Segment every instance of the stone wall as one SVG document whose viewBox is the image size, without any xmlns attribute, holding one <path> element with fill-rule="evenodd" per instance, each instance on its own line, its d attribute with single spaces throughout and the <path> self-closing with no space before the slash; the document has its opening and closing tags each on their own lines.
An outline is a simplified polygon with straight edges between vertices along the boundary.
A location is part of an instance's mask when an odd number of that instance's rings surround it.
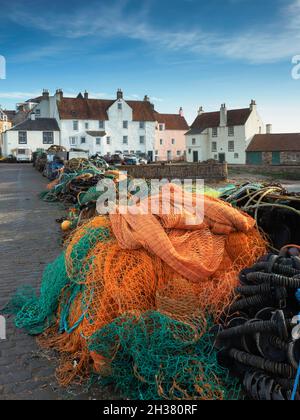
<svg viewBox="0 0 300 420">
<path fill-rule="evenodd" d="M 231 172 L 238 173 L 251 173 L 259 175 L 270 174 L 276 174 L 274 175 L 283 174 L 292 174 L 295 178 L 300 179 L 300 164 L 297 165 L 259 165 L 228 165 L 229 177 Z"/>
<path fill-rule="evenodd" d="M 281 164 L 286 165 L 296 165 L 296 166 L 300 165 L 300 152 L 281 152 Z"/>
<path fill-rule="evenodd" d="M 201 163 L 195 164 L 180 163 L 176 164 L 156 164 L 133 166 L 122 166 L 122 170 L 127 171 L 129 175 L 135 178 L 154 179 L 161 179 L 165 178 L 170 180 L 175 179 L 196 179 L 213 180 L 217 181 L 226 180 L 228 175 L 227 164 L 215 163 Z"/>
</svg>

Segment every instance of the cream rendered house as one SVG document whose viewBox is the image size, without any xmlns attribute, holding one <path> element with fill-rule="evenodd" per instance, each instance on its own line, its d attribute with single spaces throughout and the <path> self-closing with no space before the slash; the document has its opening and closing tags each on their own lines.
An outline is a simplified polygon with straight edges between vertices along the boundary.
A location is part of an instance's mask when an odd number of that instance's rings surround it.
<svg viewBox="0 0 300 420">
<path fill-rule="evenodd" d="M 188 162 L 201 162 L 212 159 L 231 164 L 246 164 L 246 149 L 255 135 L 265 133 L 265 126 L 257 110 L 256 102 L 253 99 L 249 107 L 242 109 L 228 110 L 225 104 L 222 105 L 220 111 L 206 113 L 200 107 L 197 117 L 189 130 L 186 134 L 186 154 Z"/>
</svg>

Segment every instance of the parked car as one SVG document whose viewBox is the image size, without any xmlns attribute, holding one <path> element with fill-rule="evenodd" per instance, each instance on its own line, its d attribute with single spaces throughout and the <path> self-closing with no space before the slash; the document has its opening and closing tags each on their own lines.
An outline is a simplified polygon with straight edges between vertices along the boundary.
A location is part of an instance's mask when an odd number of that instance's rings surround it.
<svg viewBox="0 0 300 420">
<path fill-rule="evenodd" d="M 111 156 L 110 157 L 109 162 L 107 162 L 111 165 L 116 166 L 120 166 L 124 164 L 124 159 L 122 155 L 122 158 L 119 154 L 115 154 Z"/>
<path fill-rule="evenodd" d="M 25 148 L 19 148 L 17 149 L 16 150 L 16 158 L 17 162 L 31 162 L 32 160 L 32 153 L 31 149 Z"/>
<path fill-rule="evenodd" d="M 124 159 L 124 164 L 127 165 L 139 165 L 139 161 L 137 157 L 133 155 L 128 155 L 130 156 L 125 156 Z"/>
</svg>

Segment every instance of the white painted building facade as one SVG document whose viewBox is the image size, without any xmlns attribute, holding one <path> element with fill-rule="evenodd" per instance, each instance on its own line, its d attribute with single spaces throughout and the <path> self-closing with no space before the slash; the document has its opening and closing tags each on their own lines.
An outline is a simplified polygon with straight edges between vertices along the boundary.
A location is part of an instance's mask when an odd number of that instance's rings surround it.
<svg viewBox="0 0 300 420">
<path fill-rule="evenodd" d="M 233 110 L 227 110 L 226 105 L 223 104 L 219 112 L 205 113 L 202 108 L 199 109 L 197 118 L 192 125 L 190 130 L 186 133 L 186 154 L 188 162 L 200 162 L 212 159 L 221 161 L 225 161 L 230 164 L 246 164 L 246 149 L 255 135 L 265 133 L 265 126 L 258 112 L 256 102 L 252 101 L 249 108 Z"/>
<path fill-rule="evenodd" d="M 116 100 L 89 99 L 86 92 L 84 96 L 80 95 L 76 98 L 64 98 L 62 91 L 57 91 L 55 95 L 50 97 L 45 90 L 42 99 L 33 111 L 37 118 L 56 118 L 60 129 L 60 139 L 59 144 L 67 148 L 80 148 L 89 151 L 90 155 L 97 153 L 102 155 L 113 154 L 117 152 L 130 153 L 135 153 L 148 156 L 154 160 L 156 122 L 153 107 L 146 96 L 144 101 L 128 101 L 124 100 L 122 91 L 119 89 Z"/>
<path fill-rule="evenodd" d="M 39 149 L 47 150 L 52 144 L 59 144 L 60 140 L 60 133 L 58 125 L 55 119 L 42 118 L 42 119 L 37 120 L 33 119 L 29 119 L 15 126 L 11 129 L 6 131 L 3 135 L 2 153 L 4 157 L 11 155 L 15 155 L 18 149 L 25 149 L 34 152 Z"/>
</svg>

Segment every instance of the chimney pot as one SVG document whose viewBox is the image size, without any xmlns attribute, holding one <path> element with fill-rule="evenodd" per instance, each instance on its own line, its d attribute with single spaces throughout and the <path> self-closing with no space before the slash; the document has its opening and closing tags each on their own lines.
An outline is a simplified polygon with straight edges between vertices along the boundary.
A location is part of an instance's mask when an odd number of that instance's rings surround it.
<svg viewBox="0 0 300 420">
<path fill-rule="evenodd" d="M 198 115 L 202 115 L 204 112 L 204 110 L 202 106 L 200 106 L 198 110 Z"/>
<path fill-rule="evenodd" d="M 42 94 L 43 98 L 49 98 L 49 90 L 45 89 L 43 89 L 43 93 Z"/>
<path fill-rule="evenodd" d="M 266 127 L 266 133 L 268 134 L 272 134 L 272 124 L 267 124 Z"/>
<path fill-rule="evenodd" d="M 179 110 L 179 114 L 182 118 L 184 115 L 183 109 L 181 106 Z"/>
<path fill-rule="evenodd" d="M 253 110 L 256 106 L 257 105 L 255 100 L 252 99 L 250 105 L 250 109 Z"/>
<path fill-rule="evenodd" d="M 227 110 L 226 105 L 225 103 L 221 105 L 220 114 L 220 127 L 226 127 L 227 125 Z"/>
<path fill-rule="evenodd" d="M 117 94 L 117 99 L 123 99 L 123 91 L 120 89 L 118 89 Z"/>
<path fill-rule="evenodd" d="M 150 99 L 148 95 L 146 95 L 145 94 L 144 101 L 149 102 L 150 102 Z"/>
<path fill-rule="evenodd" d="M 89 99 L 89 94 L 86 90 L 84 93 L 84 99 Z"/>
<path fill-rule="evenodd" d="M 56 91 L 56 95 L 60 101 L 63 97 L 63 90 L 61 89 L 57 89 Z"/>
</svg>

